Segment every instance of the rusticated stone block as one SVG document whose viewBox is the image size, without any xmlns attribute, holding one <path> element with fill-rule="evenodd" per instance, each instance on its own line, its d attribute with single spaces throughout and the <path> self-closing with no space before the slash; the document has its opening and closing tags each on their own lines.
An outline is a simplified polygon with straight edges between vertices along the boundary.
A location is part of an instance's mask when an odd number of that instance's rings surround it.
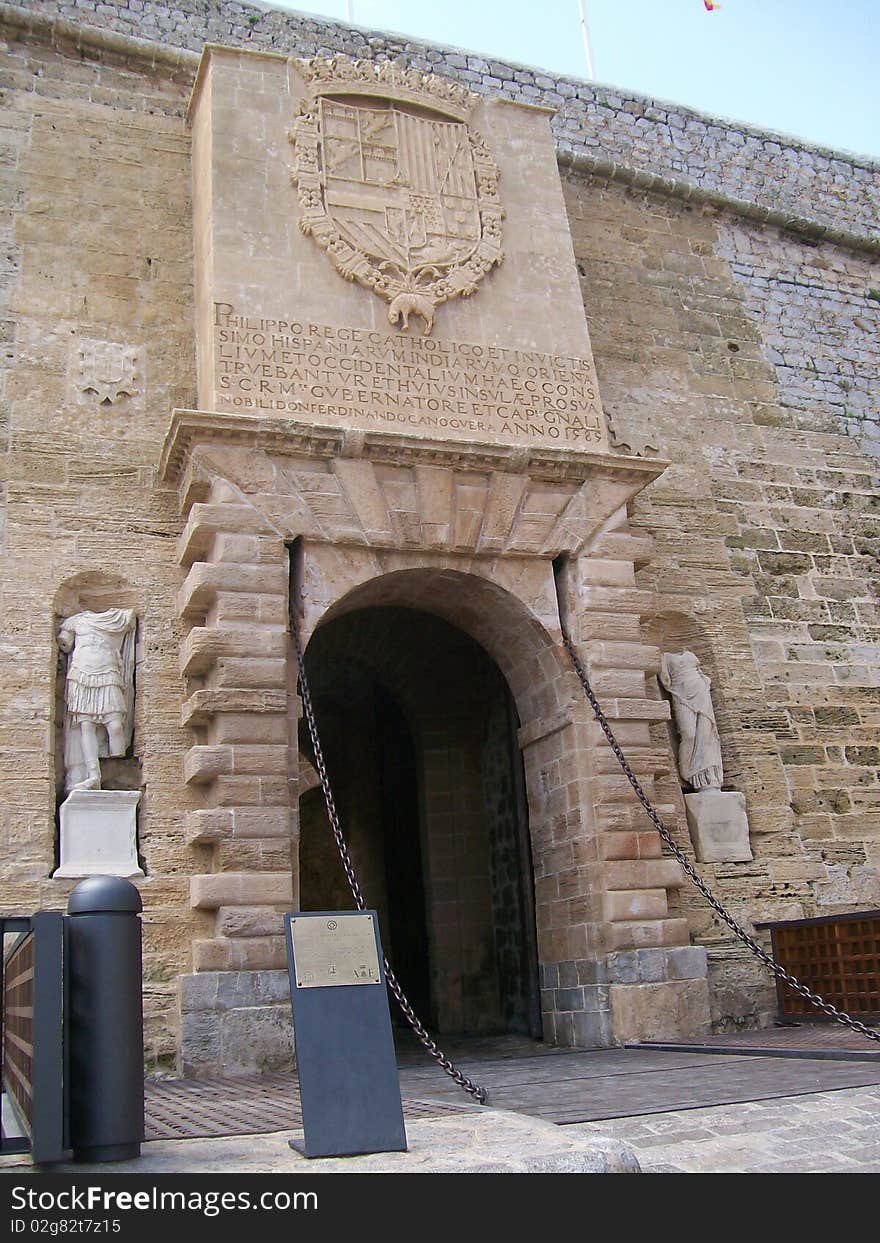
<svg viewBox="0 0 880 1243">
<path fill-rule="evenodd" d="M 684 882 L 684 875 L 680 864 L 673 858 L 664 857 L 656 859 L 649 859 L 608 861 L 605 865 L 605 873 L 609 890 L 626 890 L 670 888 L 679 888 Z"/>
<path fill-rule="evenodd" d="M 607 1048 L 614 1043 L 611 1011 L 606 1008 L 572 1013 L 571 1019 L 572 1046 L 583 1048 Z"/>
<path fill-rule="evenodd" d="M 208 504 L 196 503 L 190 509 L 186 524 L 178 545 L 178 560 L 181 564 L 188 565 L 197 560 L 205 561 L 217 534 L 248 535 L 263 534 L 269 530 L 265 517 L 251 505 L 237 504 L 228 501 L 222 504 Z"/>
<path fill-rule="evenodd" d="M 744 795 L 737 791 L 725 791 L 709 789 L 684 795 L 688 824 L 698 862 L 724 862 L 751 861 L 753 857 L 749 840 L 749 828 Z"/>
<path fill-rule="evenodd" d="M 231 1010 L 221 1018 L 221 1036 L 224 1072 L 233 1076 L 257 1073 L 292 1072 L 295 1068 L 295 1045 L 291 1009 L 288 1004 L 245 1010 Z"/>
<path fill-rule="evenodd" d="M 709 989 L 705 978 L 642 984 L 611 984 L 610 999 L 614 1038 L 623 1044 L 643 1041 L 697 1039 L 708 1036 L 710 1028 Z"/>
<path fill-rule="evenodd" d="M 185 831 L 187 844 L 205 844 L 217 841 L 232 832 L 232 808 L 211 808 L 188 812 L 185 818 Z"/>
<path fill-rule="evenodd" d="M 288 696 L 286 691 L 243 687 L 214 687 L 196 691 L 186 700 L 181 710 L 181 725 L 201 726 L 209 724 L 216 714 L 231 714 L 244 717 L 251 722 L 263 714 L 278 715 L 287 713 Z"/>
<path fill-rule="evenodd" d="M 181 1063 L 184 1074 L 193 1077 L 222 1075 L 229 1076 L 276 1072 L 291 1072 L 295 1067 L 295 1052 L 290 1004 L 288 1000 L 283 1003 L 242 1007 L 226 1007 L 216 1010 L 183 1011 L 182 1016 L 181 1047 Z"/>
<path fill-rule="evenodd" d="M 272 937 L 283 936 L 283 912 L 279 910 L 275 911 L 262 907 L 220 907 L 217 914 L 216 930 L 223 937 Z"/>
<path fill-rule="evenodd" d="M 191 1012 L 245 1008 L 276 1004 L 289 1000 L 289 981 L 286 969 L 268 971 L 222 972 L 181 975 L 179 979 L 180 1009 L 183 1013 Z"/>
<path fill-rule="evenodd" d="M 248 906 L 290 904 L 292 900 L 292 878 L 290 874 L 272 873 L 217 873 L 192 877 L 190 883 L 190 902 L 193 907 L 205 910 L 216 909 L 221 906 Z"/>
<path fill-rule="evenodd" d="M 285 631 L 279 627 L 255 626 L 244 628 L 223 625 L 214 627 L 196 627 L 190 633 L 182 646 L 180 664 L 181 673 L 191 676 L 203 673 L 222 658 L 259 659 L 283 658 L 286 654 L 288 639 Z"/>
<path fill-rule="evenodd" d="M 666 951 L 668 978 L 676 979 L 702 978 L 706 976 L 708 967 L 708 957 L 706 947 L 697 945 L 670 948 Z"/>
<path fill-rule="evenodd" d="M 284 936 L 221 937 L 211 940 L 196 940 L 193 944 L 193 966 L 196 971 L 253 971 L 279 969 L 285 965 L 286 957 Z"/>
<path fill-rule="evenodd" d="M 642 889 L 627 891 L 611 891 L 606 896 L 606 908 L 607 918 L 614 921 L 664 918 L 668 913 L 667 890 L 663 889 Z"/>
<path fill-rule="evenodd" d="M 217 659 L 213 675 L 215 687 L 221 689 L 231 688 L 254 689 L 281 689 L 286 687 L 287 679 L 287 662 L 285 658 L 267 659 L 254 656 L 240 657 L 221 655 Z"/>
<path fill-rule="evenodd" d="M 608 926 L 608 943 L 610 949 L 645 948 L 653 946 L 661 947 L 689 944 L 689 927 L 686 919 L 668 917 L 664 919 L 614 922 Z"/>
<path fill-rule="evenodd" d="M 218 563 L 197 562 L 192 565 L 178 594 L 177 604 L 180 615 L 186 617 L 203 615 L 210 606 L 218 592 L 237 592 L 260 595 L 274 592 L 286 600 L 287 588 L 286 567 L 282 565 Z"/>
</svg>

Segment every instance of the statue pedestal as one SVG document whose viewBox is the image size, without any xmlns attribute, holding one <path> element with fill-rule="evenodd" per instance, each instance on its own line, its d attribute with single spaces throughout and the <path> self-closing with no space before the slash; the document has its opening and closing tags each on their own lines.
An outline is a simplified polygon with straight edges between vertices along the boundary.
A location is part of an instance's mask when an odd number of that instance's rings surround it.
<svg viewBox="0 0 880 1243">
<path fill-rule="evenodd" d="M 749 842 L 749 830 L 743 794 L 737 791 L 725 792 L 714 788 L 684 795 L 688 825 L 698 862 L 716 862 L 749 861 L 753 858 Z"/>
<path fill-rule="evenodd" d="M 145 876 L 138 864 L 136 846 L 136 810 L 140 797 L 139 791 L 76 790 L 71 792 L 60 808 L 60 866 L 52 875 L 57 878 L 78 878 L 96 875 L 107 875 L 131 879 Z"/>
</svg>

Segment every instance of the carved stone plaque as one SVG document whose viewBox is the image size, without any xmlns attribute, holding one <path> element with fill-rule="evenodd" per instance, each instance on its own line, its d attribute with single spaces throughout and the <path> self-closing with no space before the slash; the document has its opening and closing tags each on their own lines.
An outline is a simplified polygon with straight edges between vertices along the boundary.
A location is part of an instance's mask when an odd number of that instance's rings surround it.
<svg viewBox="0 0 880 1243">
<path fill-rule="evenodd" d="M 335 914 L 325 917 L 290 917 L 290 926 L 297 988 L 332 987 L 347 985 L 380 984 L 381 980 L 373 920 L 369 914 Z"/>
<path fill-rule="evenodd" d="M 606 452 L 609 445 L 548 111 L 471 92 L 458 83 L 388 61 L 357 62 L 340 56 L 303 61 L 267 53 L 207 47 L 193 97 L 193 189 L 199 225 L 196 264 L 199 409 L 319 427 L 511 446 Z"/>
<path fill-rule="evenodd" d="M 452 298 L 471 295 L 484 275 L 502 259 L 501 224 L 503 213 L 498 193 L 499 171 L 485 143 L 465 119 L 478 98 L 453 82 L 394 66 L 339 57 L 331 61 L 299 62 L 299 70 L 314 91 L 303 103 L 291 135 L 295 149 L 293 177 L 299 189 L 302 231 L 313 236 L 327 252 L 341 275 L 373 291 L 389 303 L 388 322 L 406 330 L 410 314 L 421 318 L 425 336 L 432 331 L 436 306 Z"/>
</svg>

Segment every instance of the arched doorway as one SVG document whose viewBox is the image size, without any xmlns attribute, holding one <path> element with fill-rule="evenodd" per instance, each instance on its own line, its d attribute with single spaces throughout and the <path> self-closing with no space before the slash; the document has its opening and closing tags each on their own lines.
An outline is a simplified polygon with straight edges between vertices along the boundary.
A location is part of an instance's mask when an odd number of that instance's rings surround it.
<svg viewBox="0 0 880 1243">
<path fill-rule="evenodd" d="M 518 717 L 510 689 L 494 661 L 472 637 L 440 617 L 418 609 L 382 605 L 358 608 L 326 621 L 312 635 L 306 658 L 320 735 L 343 826 L 367 902 L 379 911 L 384 947 L 417 1011 L 438 1030 L 446 1033 L 541 1035 L 533 880 L 522 757 L 517 742 Z M 326 819 L 320 789 L 313 788 L 300 799 L 300 904 L 303 909 L 345 909 L 351 900 Z M 299 735 L 302 754 L 311 756 L 304 722 Z"/>
</svg>

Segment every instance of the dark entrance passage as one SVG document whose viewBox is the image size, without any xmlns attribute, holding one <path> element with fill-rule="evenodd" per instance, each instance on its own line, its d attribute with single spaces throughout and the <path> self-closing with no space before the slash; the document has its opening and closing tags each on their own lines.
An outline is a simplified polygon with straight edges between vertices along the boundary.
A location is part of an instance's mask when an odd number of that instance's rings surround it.
<svg viewBox="0 0 880 1243">
<path fill-rule="evenodd" d="M 518 720 L 511 694 L 497 666 L 471 637 L 431 614 L 404 608 L 369 608 L 350 613 L 317 629 L 308 647 L 307 660 L 318 725 L 343 827 L 368 905 L 378 910 L 384 946 L 402 984 L 420 1015 L 438 1031 L 471 1034 L 516 1033 L 541 1037 L 532 871 L 522 762 L 516 739 Z M 314 787 L 300 799 L 300 907 L 305 910 L 350 908 L 352 902 L 324 811 L 320 787 Z M 299 737 L 302 755 L 311 756 L 304 723 Z"/>
</svg>

